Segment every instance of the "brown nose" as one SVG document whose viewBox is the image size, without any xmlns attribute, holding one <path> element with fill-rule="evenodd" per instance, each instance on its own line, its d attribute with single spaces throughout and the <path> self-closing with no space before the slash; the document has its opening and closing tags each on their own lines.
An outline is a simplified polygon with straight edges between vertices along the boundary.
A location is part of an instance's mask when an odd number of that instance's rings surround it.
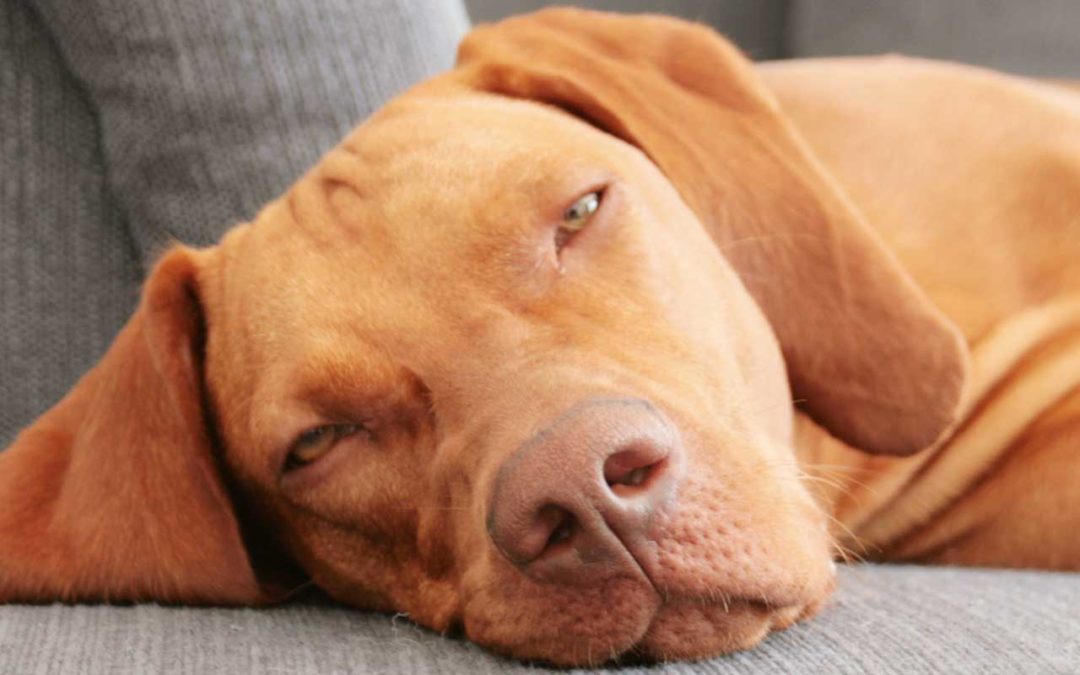
<svg viewBox="0 0 1080 675">
<path fill-rule="evenodd" d="M 527 441 L 500 467 L 494 483 L 487 521 L 489 535 L 502 554 L 531 577 L 563 583 L 585 582 L 599 575 L 610 575 L 615 569 L 641 567 L 650 553 L 656 516 L 673 504 L 683 468 L 682 446 L 673 425 L 648 402 L 638 399 L 590 399 L 572 408 Z"/>
</svg>

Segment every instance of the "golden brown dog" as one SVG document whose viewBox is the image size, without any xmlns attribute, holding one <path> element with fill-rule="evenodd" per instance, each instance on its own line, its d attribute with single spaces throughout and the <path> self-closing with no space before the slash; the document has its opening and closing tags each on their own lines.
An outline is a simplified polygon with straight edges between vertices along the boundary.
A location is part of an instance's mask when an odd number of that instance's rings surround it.
<svg viewBox="0 0 1080 675">
<path fill-rule="evenodd" d="M 140 308 L 98 366 L 0 457 L 0 601 L 146 600 L 224 604 L 272 603 L 308 576 L 334 598 L 361 607 L 400 611 L 440 632 L 460 627 L 469 638 L 508 654 L 566 664 L 598 663 L 628 652 L 651 658 L 695 658 L 746 647 L 820 608 L 834 584 L 833 557 L 841 546 L 883 559 L 1080 569 L 1080 99 L 1062 89 L 968 68 L 900 59 L 795 62 L 757 67 L 703 27 L 657 17 L 630 18 L 559 9 L 475 30 L 461 48 L 458 67 L 391 102 L 250 223 L 235 227 L 215 248 L 170 250 L 150 276 Z"/>
</svg>

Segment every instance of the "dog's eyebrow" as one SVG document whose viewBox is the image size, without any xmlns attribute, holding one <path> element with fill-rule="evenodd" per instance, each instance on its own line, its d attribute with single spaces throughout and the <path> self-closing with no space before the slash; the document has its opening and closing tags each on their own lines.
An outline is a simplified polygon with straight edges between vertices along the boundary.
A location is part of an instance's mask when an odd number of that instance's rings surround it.
<svg viewBox="0 0 1080 675">
<path fill-rule="evenodd" d="M 292 400 L 300 401 L 318 413 L 330 418 L 354 419 L 357 415 L 382 416 L 391 413 L 417 396 L 418 379 L 409 371 L 372 346 L 366 345 L 351 348 L 305 354 L 299 363 L 291 367 L 286 379 L 285 395 Z"/>
</svg>

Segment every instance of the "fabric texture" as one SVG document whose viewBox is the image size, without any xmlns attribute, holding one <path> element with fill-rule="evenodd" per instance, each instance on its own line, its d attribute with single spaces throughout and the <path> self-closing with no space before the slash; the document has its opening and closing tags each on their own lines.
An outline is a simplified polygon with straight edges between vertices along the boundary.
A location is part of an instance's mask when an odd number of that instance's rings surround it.
<svg viewBox="0 0 1080 675">
<path fill-rule="evenodd" d="M 916 675 L 922 673 L 1077 673 L 1080 666 L 1080 576 L 1046 573 L 883 566 L 842 568 L 838 594 L 820 616 L 773 636 L 754 650 L 695 663 L 668 664 L 664 673 L 863 673 Z M 499 658 L 470 643 L 440 636 L 411 624 L 406 617 L 367 613 L 343 607 L 300 603 L 273 609 L 198 609 L 140 605 L 132 607 L 84 606 L 0 607 L 0 671 L 14 673 L 226 673 L 233 675 L 248 673 L 391 673 L 468 674 L 549 672 L 544 668 Z M 599 671 L 623 674 L 658 672 L 657 668 L 631 666 Z"/>
<path fill-rule="evenodd" d="M 534 11 L 546 6 L 569 4 L 604 11 L 628 13 L 662 13 L 710 25 L 734 42 L 754 59 L 759 60 L 779 58 L 785 55 L 784 34 L 788 0 L 578 0 L 573 2 L 565 0 L 464 0 L 474 23 L 492 22 L 511 15 Z"/>
<path fill-rule="evenodd" d="M 135 306 L 141 274 L 171 241 L 205 246 L 279 194 L 376 107 L 406 87 L 451 65 L 457 43 L 469 24 L 462 4 L 452 0 L 329 0 L 312 3 L 289 0 L 187 0 L 181 3 L 125 0 L 0 0 L 0 327 L 0 448 L 6 447 L 18 430 L 53 405 L 100 356 Z"/>
<path fill-rule="evenodd" d="M 140 278 L 134 246 L 120 213 L 108 191 L 93 106 L 67 71 L 40 19 L 20 0 L 0 0 L 0 450 L 7 446 L 16 431 L 61 397 L 80 375 L 91 367 L 131 312 L 137 299 Z"/>
<path fill-rule="evenodd" d="M 1080 5 L 1074 0 L 1043 0 L 1033 3 L 1010 0 L 907 0 L 899 2 L 856 0 L 791 0 L 788 20 L 787 57 L 895 53 L 965 62 L 1032 76 L 1080 78 Z"/>
</svg>

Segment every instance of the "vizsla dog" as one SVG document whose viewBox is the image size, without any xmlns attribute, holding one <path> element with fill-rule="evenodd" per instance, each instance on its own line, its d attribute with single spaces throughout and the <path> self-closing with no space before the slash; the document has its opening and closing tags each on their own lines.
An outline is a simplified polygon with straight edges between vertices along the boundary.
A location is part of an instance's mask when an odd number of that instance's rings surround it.
<svg viewBox="0 0 1080 675">
<path fill-rule="evenodd" d="M 461 47 L 457 69 L 408 91 L 366 122 L 278 200 L 209 249 L 173 248 L 147 280 L 141 306 L 97 367 L 0 456 L 0 601 L 144 601 L 253 605 L 278 601 L 308 579 L 342 603 L 402 613 L 438 631 L 457 631 L 504 654 L 562 664 L 591 664 L 627 655 L 648 659 L 698 658 L 746 647 L 820 609 L 834 585 L 834 558 L 847 549 L 874 559 L 1080 570 L 1080 97 L 1062 88 L 964 67 L 897 58 L 811 61 L 756 66 L 704 27 L 669 19 L 554 10 L 474 30 Z"/>
</svg>

